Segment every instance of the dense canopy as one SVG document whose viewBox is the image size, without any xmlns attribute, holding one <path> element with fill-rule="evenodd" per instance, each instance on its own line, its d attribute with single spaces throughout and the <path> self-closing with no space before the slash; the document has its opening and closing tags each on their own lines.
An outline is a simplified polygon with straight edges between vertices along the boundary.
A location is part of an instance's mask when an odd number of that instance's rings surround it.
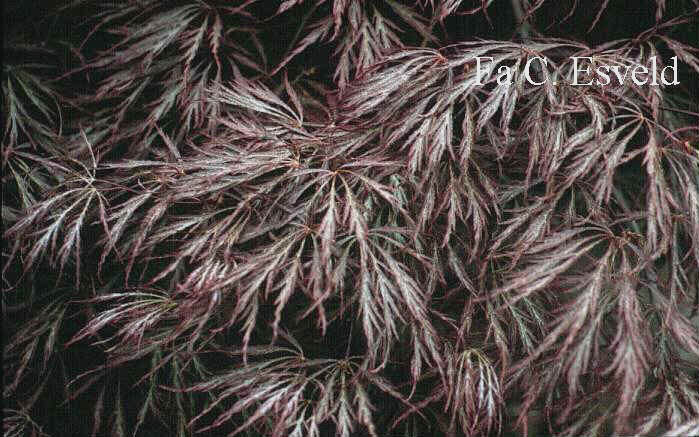
<svg viewBox="0 0 699 437">
<path fill-rule="evenodd" d="M 76 0 L 72 2 L 4 2 L 2 95 L 4 436 L 444 436 L 699 435 L 699 1 L 572 0 L 150 0 L 111 2 Z"/>
</svg>

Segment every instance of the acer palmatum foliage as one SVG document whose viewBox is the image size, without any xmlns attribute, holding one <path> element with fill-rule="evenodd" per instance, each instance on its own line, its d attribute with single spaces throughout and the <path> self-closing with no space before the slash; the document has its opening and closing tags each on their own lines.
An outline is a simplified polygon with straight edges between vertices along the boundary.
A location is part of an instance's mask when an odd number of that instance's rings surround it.
<svg viewBox="0 0 699 437">
<path fill-rule="evenodd" d="M 696 1 L 656 2 L 644 9 L 622 37 L 613 22 L 621 7 L 607 0 L 590 7 L 541 1 L 389 0 L 170 2 L 151 0 L 99 6 L 82 0 L 56 9 L 51 19 L 72 31 L 59 37 L 54 28 L 17 27 L 6 35 L 3 92 L 4 353 L 5 435 L 267 435 L 271 436 L 682 435 L 696 431 L 699 408 L 699 123 L 696 83 L 699 72 Z M 661 75 L 658 84 L 636 80 L 642 70 Z"/>
</svg>

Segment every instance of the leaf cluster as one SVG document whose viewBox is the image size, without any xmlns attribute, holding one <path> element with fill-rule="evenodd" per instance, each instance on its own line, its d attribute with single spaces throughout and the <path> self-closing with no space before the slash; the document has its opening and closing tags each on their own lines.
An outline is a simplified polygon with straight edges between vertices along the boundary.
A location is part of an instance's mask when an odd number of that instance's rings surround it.
<svg viewBox="0 0 699 437">
<path fill-rule="evenodd" d="M 92 420 L 75 424 L 74 435 L 458 436 L 463 435 L 677 435 L 696 432 L 699 412 L 699 112 L 695 84 L 699 75 L 699 47 L 685 36 L 697 28 L 697 1 L 655 2 L 645 13 L 653 23 L 648 29 L 601 45 L 548 35 L 540 23 L 545 13 L 579 19 L 579 27 L 601 30 L 617 6 L 606 0 L 594 10 L 533 0 L 493 1 L 440 0 L 138 1 L 102 6 L 82 24 L 72 23 L 80 9 L 97 6 L 80 0 L 56 9 L 54 19 L 77 30 L 68 39 L 40 45 L 41 34 L 22 34 L 3 48 L 17 58 L 3 67 L 3 220 L 5 242 L 3 275 L 5 435 L 60 435 L 57 414 L 84 409 Z M 616 82 L 574 86 L 575 57 L 625 68 L 668 66 L 671 55 L 678 57 L 683 86 L 646 86 Z M 510 15 L 511 39 L 475 32 L 465 41 L 454 28 L 465 23 L 491 30 Z M 523 68 L 538 57 L 548 62 L 530 70 L 539 85 L 528 80 Z M 492 58 L 490 72 L 481 75 L 475 57 Z M 513 70 L 510 83 L 500 83 L 499 67 Z"/>
</svg>

